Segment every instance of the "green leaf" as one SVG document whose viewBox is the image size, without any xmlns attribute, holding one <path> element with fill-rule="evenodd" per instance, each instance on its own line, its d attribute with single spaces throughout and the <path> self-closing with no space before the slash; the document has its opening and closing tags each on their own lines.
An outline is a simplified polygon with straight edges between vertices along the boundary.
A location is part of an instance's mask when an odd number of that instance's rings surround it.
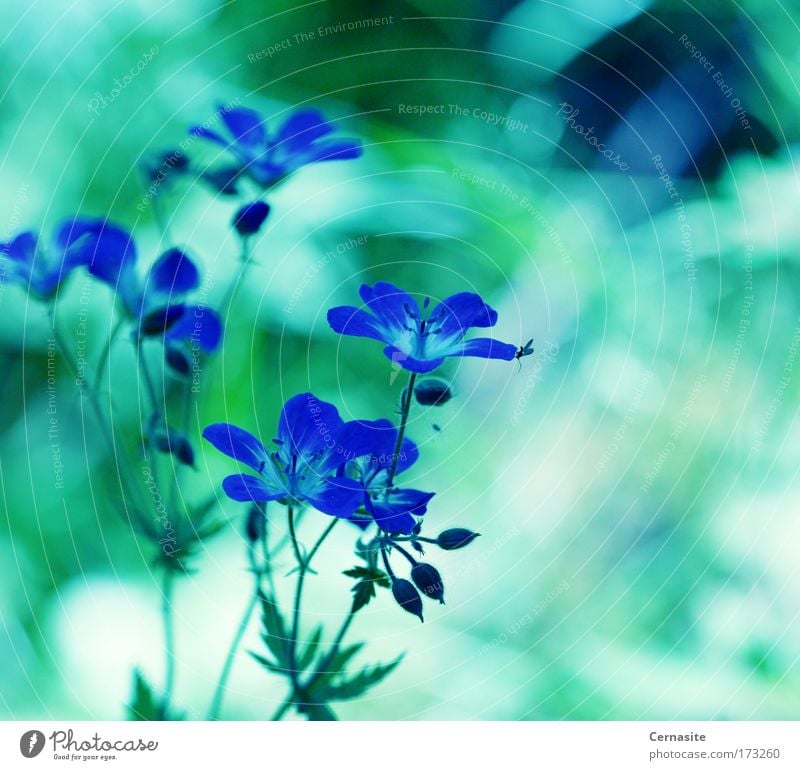
<svg viewBox="0 0 800 770">
<path fill-rule="evenodd" d="M 318 626 L 314 631 L 306 643 L 302 651 L 298 657 L 297 666 L 299 671 L 303 671 L 308 667 L 315 657 L 323 631 L 322 626 Z"/>
<path fill-rule="evenodd" d="M 337 721 L 336 715 L 327 705 L 320 703 L 307 703 L 298 706 L 298 712 L 305 715 L 311 721 Z"/>
<path fill-rule="evenodd" d="M 356 698 L 381 681 L 393 671 L 404 657 L 400 656 L 394 661 L 388 664 L 378 664 L 374 666 L 365 668 L 349 679 L 338 683 L 334 691 L 328 694 L 328 700 L 346 700 Z"/>
<path fill-rule="evenodd" d="M 285 669 L 289 669 L 289 649 L 288 638 L 284 622 L 279 610 L 273 599 L 262 592 L 261 596 L 262 616 L 264 632 L 262 637 L 267 647 L 274 656 L 278 664 Z"/>
<path fill-rule="evenodd" d="M 286 669 L 275 662 L 265 657 L 251 651 L 249 653 L 253 659 L 257 661 L 261 665 L 270 671 L 281 674 L 286 674 Z"/>
<path fill-rule="evenodd" d="M 134 682 L 132 702 L 127 706 L 128 714 L 128 719 L 132 721 L 152 721 L 161 719 L 161 711 L 159 703 L 151 688 L 139 670 L 137 668 L 134 672 Z"/>
<path fill-rule="evenodd" d="M 364 647 L 364 643 L 358 643 L 342 648 L 334 657 L 327 667 L 326 675 L 330 677 L 334 676 L 345 669 L 346 666 L 355 655 Z"/>
<path fill-rule="evenodd" d="M 394 670 L 401 661 L 403 656 L 401 656 L 389 664 L 378 664 L 364 668 L 349 678 L 343 677 L 337 681 L 333 681 L 334 677 L 320 680 L 319 685 L 314 687 L 314 696 L 326 701 L 355 699 L 380 682 Z"/>
<path fill-rule="evenodd" d="M 376 586 L 386 587 L 390 587 L 391 583 L 386 573 L 379 569 L 369 566 L 356 566 L 343 572 L 343 574 L 358 581 L 352 588 L 354 593 L 353 606 L 353 611 L 356 612 L 368 604 L 376 595 Z"/>
</svg>

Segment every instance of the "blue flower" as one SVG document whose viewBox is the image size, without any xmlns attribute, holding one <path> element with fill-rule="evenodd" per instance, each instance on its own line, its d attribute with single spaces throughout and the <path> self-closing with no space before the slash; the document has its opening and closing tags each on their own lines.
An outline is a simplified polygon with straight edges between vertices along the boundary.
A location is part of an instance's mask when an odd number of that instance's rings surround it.
<svg viewBox="0 0 800 770">
<path fill-rule="evenodd" d="M 415 518 L 426 513 L 428 503 L 434 494 L 411 489 L 399 488 L 388 482 L 394 463 L 398 429 L 387 419 L 360 422 L 364 443 L 371 447 L 370 453 L 359 457 L 348 463 L 346 471 L 360 482 L 364 490 L 364 507 L 381 529 L 388 533 L 410 534 L 417 523 Z M 404 438 L 396 459 L 395 473 L 401 473 L 411 467 L 420 456 L 414 441 Z M 351 520 L 361 527 L 370 520 L 356 516 Z"/>
<path fill-rule="evenodd" d="M 226 423 L 212 424 L 203 431 L 204 438 L 220 451 L 253 469 L 259 475 L 235 474 L 223 479 L 223 489 L 231 499 L 243 502 L 276 500 L 286 504 L 306 503 L 328 515 L 349 518 L 364 501 L 364 488 L 357 480 L 343 476 L 339 471 L 347 462 L 370 451 L 367 443 L 371 437 L 358 422 L 343 422 L 334 406 L 318 399 L 312 393 L 303 393 L 290 398 L 284 406 L 278 423 L 277 438 L 273 439 L 276 449 L 268 451 L 260 440 L 242 428 Z"/>
<path fill-rule="evenodd" d="M 43 246 L 35 233 L 30 231 L 22 232 L 9 242 L 0 244 L 0 254 L 4 255 L 9 261 L 7 273 L 9 280 L 19 284 L 41 299 L 46 300 L 52 298 L 60 285 L 74 269 L 86 263 L 86 251 L 78 246 L 84 232 L 82 220 L 72 220 L 64 223 L 58 228 L 51 244 Z"/>
<path fill-rule="evenodd" d="M 210 180 L 227 192 L 234 191 L 238 174 L 247 174 L 262 187 L 271 187 L 300 168 L 317 162 L 356 158 L 363 153 L 359 140 L 331 137 L 336 128 L 316 109 L 299 110 L 286 119 L 273 133 L 269 130 L 263 118 L 255 111 L 244 108 L 228 109 L 220 106 L 217 113 L 226 127 L 228 138 L 203 126 L 191 127 L 190 133 L 217 143 L 229 151 L 236 161 L 236 166 L 211 173 Z"/>
<path fill-rule="evenodd" d="M 345 306 L 333 308 L 327 314 L 328 321 L 333 330 L 344 335 L 367 337 L 385 343 L 384 354 L 395 363 L 414 373 L 430 372 L 442 364 L 446 358 L 468 356 L 512 361 L 515 357 L 518 347 L 489 338 L 462 339 L 471 327 L 491 327 L 497 323 L 497 313 L 476 294 L 465 292 L 453 295 L 443 300 L 427 315 L 429 300 L 425 300 L 422 310 L 411 295 L 389 283 L 379 282 L 373 286 L 361 285 L 359 293 L 367 309 Z"/>
<path fill-rule="evenodd" d="M 76 238 L 76 247 L 90 273 L 113 288 L 126 312 L 138 324 L 138 333 L 144 336 L 163 335 L 169 362 L 175 356 L 182 355 L 181 348 L 188 343 L 206 352 L 212 352 L 218 347 L 222 333 L 222 325 L 218 315 L 211 309 L 188 301 L 189 295 L 200 285 L 200 276 L 196 265 L 186 253 L 178 249 L 170 249 L 160 256 L 144 276 L 139 273 L 136 247 L 132 237 L 127 231 L 101 220 L 81 220 L 72 230 L 81 236 Z"/>
</svg>

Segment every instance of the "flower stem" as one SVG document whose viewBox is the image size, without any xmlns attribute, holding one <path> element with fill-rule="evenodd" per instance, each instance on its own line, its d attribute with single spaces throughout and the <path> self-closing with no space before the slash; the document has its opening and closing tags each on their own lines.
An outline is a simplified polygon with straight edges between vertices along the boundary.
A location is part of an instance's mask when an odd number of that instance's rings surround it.
<svg viewBox="0 0 800 770">
<path fill-rule="evenodd" d="M 400 453 L 409 415 L 415 382 L 417 374 L 412 371 L 401 406 L 401 419 L 391 467 L 386 486 L 390 489 L 397 467 Z"/>
<path fill-rule="evenodd" d="M 354 601 L 343 622 L 335 638 L 331 648 L 325 658 L 321 661 L 303 689 L 306 692 L 310 692 L 316 683 L 326 672 L 329 666 L 337 654 L 356 613 L 355 601 Z"/>
<path fill-rule="evenodd" d="M 221 709 L 228 679 L 230 675 L 235 657 L 248 626 L 252 615 L 257 605 L 260 587 L 260 574 L 256 575 L 256 586 L 248 602 L 247 606 L 238 626 L 224 663 L 223 668 L 216 686 L 214 695 L 207 720 L 213 721 L 217 720 Z"/>
<path fill-rule="evenodd" d="M 287 711 L 290 709 L 294 702 L 294 691 L 290 696 L 285 699 L 273 715 L 270 721 L 280 721 Z"/>
<path fill-rule="evenodd" d="M 114 325 L 111 331 L 107 342 L 102 351 L 96 367 L 95 380 L 95 384 L 96 388 L 100 388 L 109 358 L 112 346 L 126 321 L 125 317 L 120 317 Z"/>
<path fill-rule="evenodd" d="M 278 720 L 290 705 L 297 703 L 298 697 L 303 691 L 299 679 L 299 673 L 297 663 L 297 648 L 300 630 L 300 619 L 303 589 L 306 575 L 313 557 L 338 521 L 335 517 L 324 531 L 310 551 L 307 557 L 302 556 L 296 532 L 293 506 L 288 505 L 288 519 L 290 536 L 298 566 L 298 576 L 293 606 L 291 635 L 288 640 L 288 653 L 289 675 L 292 689 L 288 699 L 289 703 L 283 710 L 279 709 Z"/>
<path fill-rule="evenodd" d="M 161 714 L 162 718 L 167 715 L 172 698 L 175 678 L 175 647 L 173 601 L 174 573 L 170 567 L 165 567 L 162 585 L 162 615 L 164 631 L 165 666 L 165 682 L 161 708 Z"/>
</svg>

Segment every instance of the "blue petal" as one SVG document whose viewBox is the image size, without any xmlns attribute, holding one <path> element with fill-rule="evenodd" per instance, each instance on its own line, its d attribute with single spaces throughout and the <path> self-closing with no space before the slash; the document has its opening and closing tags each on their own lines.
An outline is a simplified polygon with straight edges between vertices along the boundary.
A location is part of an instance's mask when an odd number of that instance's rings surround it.
<svg viewBox="0 0 800 770">
<path fill-rule="evenodd" d="M 392 337 L 396 338 L 406 330 L 410 322 L 409 314 L 419 317 L 419 307 L 416 301 L 410 294 L 387 282 L 378 282 L 372 287 L 365 285 L 361 286 L 359 292 L 363 300 L 371 311 L 375 314 Z"/>
<path fill-rule="evenodd" d="M 208 441 L 218 450 L 260 472 L 269 464 L 268 456 L 265 448 L 259 439 L 243 429 L 229 423 L 217 423 L 206 427 L 202 435 Z"/>
<path fill-rule="evenodd" d="M 16 263 L 30 267 L 33 263 L 38 241 L 35 232 L 27 231 L 18 235 L 9 242 L 0 244 L 0 252 Z"/>
<path fill-rule="evenodd" d="M 460 340 L 471 327 L 480 327 L 484 328 L 494 326 L 498 319 L 497 312 L 485 303 L 479 295 L 467 292 L 463 292 L 451 296 L 443 300 L 431 313 L 430 322 L 431 326 L 438 326 L 440 336 L 445 337 L 450 337 Z"/>
<path fill-rule="evenodd" d="M 226 148 L 229 146 L 229 141 L 224 138 L 219 134 L 203 126 L 199 125 L 190 128 L 188 132 L 191 135 L 199 138 L 203 138 L 217 143 Z"/>
<path fill-rule="evenodd" d="M 494 340 L 490 338 L 476 338 L 460 344 L 452 351 L 448 351 L 445 355 L 456 357 L 462 356 L 477 357 L 491 359 L 497 359 L 511 361 L 516 357 L 517 348 L 515 345 Z"/>
<path fill-rule="evenodd" d="M 167 251 L 158 258 L 150 270 L 148 291 L 155 291 L 170 297 L 175 297 L 183 295 L 197 287 L 200 279 L 198 269 L 190 257 L 180 250 L 174 248 Z"/>
<path fill-rule="evenodd" d="M 389 458 L 393 452 L 397 436 L 397 430 L 389 420 L 384 419 L 373 421 L 352 421 L 344 423 L 338 437 L 338 444 L 342 449 L 341 453 L 342 457 L 340 462 L 368 455 L 375 458 Z M 390 459 L 384 461 L 383 465 L 372 465 L 376 468 L 383 467 L 386 463 L 391 464 Z"/>
<path fill-rule="evenodd" d="M 409 468 L 416 463 L 419 458 L 419 451 L 416 444 L 408 438 L 403 439 L 396 469 L 396 473 L 401 473 Z"/>
<path fill-rule="evenodd" d="M 363 153 L 363 148 L 360 141 L 353 139 L 343 139 L 317 143 L 311 148 L 305 160 L 308 163 L 338 160 L 353 159 L 360 157 Z"/>
<path fill-rule="evenodd" d="M 305 499 L 317 510 L 326 514 L 343 518 L 348 518 L 360 507 L 364 500 L 364 489 L 356 480 L 344 477 L 332 477 L 324 480 L 323 484 L 315 483 L 316 488 L 313 493 L 305 495 Z"/>
<path fill-rule="evenodd" d="M 283 492 L 270 489 L 261 478 L 245 474 L 234 474 L 225 478 L 222 483 L 223 490 L 232 499 L 239 502 L 262 501 L 268 501 L 277 499 L 283 496 Z"/>
<path fill-rule="evenodd" d="M 303 109 L 294 113 L 282 124 L 272 144 L 277 147 L 281 153 L 286 155 L 304 150 L 317 140 L 333 132 L 334 128 L 324 117 L 320 111 L 315 109 Z"/>
<path fill-rule="evenodd" d="M 411 372 L 423 374 L 434 370 L 444 362 L 444 357 L 439 357 L 432 359 L 419 359 L 412 357 L 395 347 L 390 345 L 383 349 L 384 355 L 394 363 Z"/>
<path fill-rule="evenodd" d="M 365 337 L 384 342 L 390 342 L 391 340 L 381 323 L 371 314 L 352 306 L 340 306 L 328 310 L 327 319 L 332 329 L 336 332 L 344 335 Z"/>
<path fill-rule="evenodd" d="M 189 305 L 185 307 L 185 311 L 178 321 L 170 328 L 166 336 L 170 340 L 190 342 L 209 354 L 218 348 L 222 335 L 222 322 L 218 314 L 209 308 Z"/>
<path fill-rule="evenodd" d="M 102 219 L 76 219 L 62 224 L 56 234 L 55 240 L 57 245 L 69 253 L 70 261 L 87 265 L 90 273 L 114 288 L 119 284 L 132 282 L 132 278 L 124 273 L 132 273 L 136 257 L 136 249 L 131 234 L 125 230 Z"/>
<path fill-rule="evenodd" d="M 374 500 L 368 497 L 366 505 L 379 527 L 386 532 L 408 534 L 412 531 L 416 523 L 414 516 L 421 516 L 426 512 L 428 503 L 434 494 L 411 489 L 392 489 L 387 494 L 385 498 L 380 500 Z"/>
<path fill-rule="evenodd" d="M 250 151 L 257 149 L 266 149 L 267 136 L 261 115 L 252 110 L 240 107 L 229 110 L 220 107 L 218 113 L 233 137 L 236 143 L 243 145 Z"/>
<path fill-rule="evenodd" d="M 311 393 L 303 393 L 293 397 L 286 402 L 281 413 L 278 426 L 278 437 L 287 451 L 293 454 L 304 455 L 308 458 L 313 455 L 318 455 L 323 458 L 327 458 L 337 451 L 339 433 L 342 429 L 343 423 L 335 407 L 328 403 L 320 400 Z"/>
</svg>

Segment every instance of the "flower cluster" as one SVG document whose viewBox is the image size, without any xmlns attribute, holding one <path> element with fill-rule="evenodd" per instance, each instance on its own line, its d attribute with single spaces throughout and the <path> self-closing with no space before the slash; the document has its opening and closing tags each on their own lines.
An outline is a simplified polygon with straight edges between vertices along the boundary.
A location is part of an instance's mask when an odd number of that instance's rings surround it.
<svg viewBox="0 0 800 770">
<path fill-rule="evenodd" d="M 120 485 L 112 505 L 161 552 L 155 559 L 163 576 L 166 676 L 163 694 L 157 699 L 138 672 L 130 712 L 138 718 L 165 719 L 175 715 L 172 696 L 174 674 L 171 621 L 171 581 L 186 570 L 199 544 L 224 527 L 225 517 L 212 518 L 217 492 L 198 499 L 196 479 L 184 485 L 180 476 L 196 466 L 189 416 L 199 413 L 193 400 L 201 370 L 198 360 L 219 350 L 232 289 L 248 268 L 251 242 L 270 218 L 269 193 L 305 166 L 360 157 L 361 141 L 337 136 L 334 125 L 315 109 L 298 110 L 274 126 L 249 108 L 219 108 L 220 131 L 211 129 L 212 122 L 189 129 L 191 135 L 220 147 L 217 160 L 203 167 L 181 150 L 163 152 L 142 163 L 149 204 L 167 247 L 142 260 L 132 232 L 105 219 L 77 216 L 62 222 L 49 239 L 26 230 L 0 246 L 8 278 L 44 304 L 53 325 L 53 334 L 87 396 Z M 207 425 L 201 435 L 220 452 L 246 467 L 221 480 L 226 497 L 246 505 L 245 527 L 248 565 L 254 580 L 253 595 L 240 627 L 243 633 L 254 607 L 261 606 L 266 654 L 252 654 L 258 663 L 287 680 L 290 694 L 274 718 L 293 708 L 312 719 L 335 719 L 329 703 L 357 697 L 392 671 L 400 660 L 348 673 L 345 666 L 362 645 L 342 646 L 351 620 L 384 587 L 401 607 L 423 620 L 423 598 L 444 603 L 444 583 L 436 567 L 420 560 L 427 545 L 450 551 L 468 546 L 479 535 L 466 528 L 450 528 L 432 538 L 421 534 L 435 495 L 406 480 L 421 458 L 417 444 L 406 435 L 412 404 L 439 409 L 456 395 L 448 378 L 433 375 L 448 359 L 468 356 L 513 361 L 533 352 L 530 344 L 519 347 L 487 337 L 467 337 L 471 330 L 494 327 L 499 316 L 477 293 L 461 292 L 433 304 L 384 281 L 359 288 L 363 305 L 330 308 L 327 318 L 334 333 L 378 340 L 392 362 L 410 373 L 401 396 L 398 424 L 388 419 L 343 420 L 335 406 L 310 393 L 294 394 L 282 407 L 273 438 L 268 442 L 227 421 Z M 220 313 L 207 305 L 198 260 L 171 240 L 163 203 L 174 183 L 187 178 L 209 184 L 216 194 L 239 199 L 229 223 L 242 248 Z M 343 573 L 354 580 L 350 609 L 331 645 L 320 645 L 323 628 L 317 627 L 304 642 L 301 631 L 302 596 L 313 558 L 336 522 L 347 521 L 359 563 Z M 79 270 L 110 289 L 116 323 L 98 357 L 95 378 L 85 377 L 59 332 L 55 301 L 66 279 Z M 145 387 L 136 397 L 150 403 L 133 438 L 114 422 L 114 394 L 103 388 L 103 372 L 122 329 L 135 346 L 138 372 Z M 284 612 L 278 601 L 272 565 L 282 547 L 268 542 L 276 508 L 284 511 L 297 574 L 292 610 Z M 296 532 L 300 515 L 315 509 L 330 521 L 312 549 L 304 549 Z M 236 635 L 218 683 L 208 717 L 217 719 L 241 633 Z M 117 445 L 125 436 L 144 454 L 144 480 Z M 398 555 L 408 564 L 408 578 L 397 575 L 391 559 Z M 158 381 L 150 369 L 158 365 Z"/>
<path fill-rule="evenodd" d="M 421 305 L 407 292 L 389 283 L 379 282 L 372 286 L 362 285 L 359 292 L 366 307 L 341 306 L 328 310 L 328 321 L 334 332 L 378 340 L 386 345 L 384 355 L 411 372 L 411 380 L 402 397 L 400 426 L 395 426 L 389 419 L 342 421 L 335 406 L 307 392 L 290 398 L 282 408 L 273 450 L 268 451 L 260 439 L 240 427 L 223 422 L 206 427 L 203 436 L 220 451 L 253 469 L 257 475 L 238 473 L 224 478 L 222 486 L 227 495 L 235 501 L 262 503 L 273 501 L 291 507 L 309 506 L 322 513 L 350 521 L 364 531 L 376 524 L 377 534 L 361 552 L 366 555 L 367 573 L 356 567 L 351 576 L 389 586 L 398 605 L 423 619 L 421 594 L 443 603 L 444 591 L 441 577 L 434 566 L 420 562 L 401 544 L 408 542 L 413 550 L 423 554 L 423 543 L 432 543 L 448 551 L 467 545 L 478 535 L 468 530 L 447 530 L 434 539 L 421 536 L 423 518 L 435 493 L 401 486 L 395 479 L 419 460 L 418 446 L 405 435 L 413 394 L 419 404 L 439 407 L 452 398 L 452 386 L 440 378 L 415 379 L 440 367 L 448 357 L 470 356 L 511 361 L 519 358 L 520 347 L 485 337 L 464 340 L 469 329 L 495 326 L 499 315 L 475 293 L 462 292 L 448 297 L 432 308 L 428 298 Z M 410 581 L 396 576 L 388 558 L 395 550 L 410 562 Z M 377 554 L 381 555 L 385 572 L 378 569 Z"/>
</svg>

